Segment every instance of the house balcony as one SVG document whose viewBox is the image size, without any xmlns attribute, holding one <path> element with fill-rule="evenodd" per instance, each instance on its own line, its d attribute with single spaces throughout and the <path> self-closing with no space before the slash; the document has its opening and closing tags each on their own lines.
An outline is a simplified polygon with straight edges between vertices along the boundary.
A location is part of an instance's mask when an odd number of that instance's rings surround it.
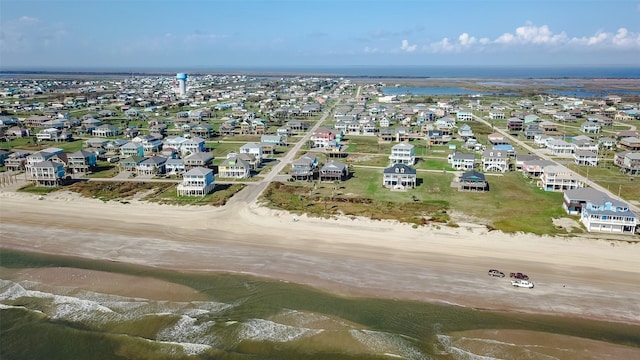
<svg viewBox="0 0 640 360">
<path fill-rule="evenodd" d="M 584 218 L 585 217 L 589 222 L 593 224 L 597 223 L 602 224 L 618 225 L 635 226 L 637 222 L 635 218 L 624 217 L 624 219 L 621 217 L 613 217 L 609 215 L 604 216 L 595 214 L 589 215 L 585 214 Z"/>
</svg>

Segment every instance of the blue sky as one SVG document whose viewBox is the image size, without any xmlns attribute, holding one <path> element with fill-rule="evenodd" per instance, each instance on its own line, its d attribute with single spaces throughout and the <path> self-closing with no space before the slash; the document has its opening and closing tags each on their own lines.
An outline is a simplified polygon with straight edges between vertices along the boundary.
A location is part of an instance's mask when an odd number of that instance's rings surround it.
<svg viewBox="0 0 640 360">
<path fill-rule="evenodd" d="M 486 1 L 438 0 L 341 0 L 236 1 L 216 0 L 185 1 L 139 0 L 1 0 L 0 5 L 0 67 L 120 67 L 151 68 L 228 67 L 388 66 L 421 65 L 640 65 L 640 0 L 490 0 Z"/>
</svg>

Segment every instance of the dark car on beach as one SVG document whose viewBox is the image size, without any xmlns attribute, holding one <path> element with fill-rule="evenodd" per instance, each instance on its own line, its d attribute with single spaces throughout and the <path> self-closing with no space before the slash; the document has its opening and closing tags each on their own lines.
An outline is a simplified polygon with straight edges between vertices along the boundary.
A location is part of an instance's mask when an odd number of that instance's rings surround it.
<svg viewBox="0 0 640 360">
<path fill-rule="evenodd" d="M 504 277 L 505 275 L 504 273 L 498 270 L 494 269 L 490 269 L 488 272 L 489 277 L 490 276 L 499 277 Z"/>
<path fill-rule="evenodd" d="M 510 273 L 510 277 L 513 278 L 523 280 L 529 280 L 529 276 L 525 274 L 518 272 L 516 273 Z"/>
</svg>

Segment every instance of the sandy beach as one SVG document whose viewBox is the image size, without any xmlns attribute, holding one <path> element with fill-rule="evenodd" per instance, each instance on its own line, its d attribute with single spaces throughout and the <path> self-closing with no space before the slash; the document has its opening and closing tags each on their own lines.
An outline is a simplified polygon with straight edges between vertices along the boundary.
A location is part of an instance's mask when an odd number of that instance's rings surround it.
<svg viewBox="0 0 640 360">
<path fill-rule="evenodd" d="M 235 202 L 222 208 L 161 205 L 136 201 L 125 204 L 84 198 L 70 192 L 55 192 L 40 199 L 36 196 L 0 188 L 0 246 L 4 248 L 105 260 L 171 269 L 211 272 L 234 272 L 305 284 L 342 295 L 382 297 L 446 303 L 482 309 L 572 316 L 593 319 L 640 324 L 640 281 L 640 243 L 577 237 L 556 237 L 490 232 L 484 226 L 462 222 L 458 228 L 429 226 L 414 228 L 410 225 L 348 217 L 327 219 L 298 217 L 296 222 L 289 213 L 269 209 L 254 203 Z M 96 280 L 102 275 L 53 269 L 48 273 L 24 272 L 12 275 L 22 279 L 28 278 L 57 285 L 64 283 L 99 290 L 118 287 L 123 281 Z M 535 289 L 514 289 L 506 278 L 500 279 L 487 276 L 488 268 L 527 273 L 535 284 Z M 162 297 L 160 293 L 147 290 L 148 297 Z M 93 277 L 93 281 L 79 280 L 83 276 Z M 168 291 L 180 292 L 178 288 L 167 287 Z"/>
</svg>

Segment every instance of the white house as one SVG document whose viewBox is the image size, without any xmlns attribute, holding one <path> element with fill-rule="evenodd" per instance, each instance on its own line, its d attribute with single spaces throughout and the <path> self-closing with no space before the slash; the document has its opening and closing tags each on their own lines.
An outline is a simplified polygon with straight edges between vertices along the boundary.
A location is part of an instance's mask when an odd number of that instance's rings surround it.
<svg viewBox="0 0 640 360">
<path fill-rule="evenodd" d="M 165 163 L 165 170 L 166 174 L 171 175 L 177 175 L 182 174 L 186 171 L 185 165 L 183 159 L 177 159 L 169 158 Z"/>
<path fill-rule="evenodd" d="M 473 130 L 471 128 L 468 124 L 463 124 L 458 130 L 458 135 L 464 140 L 465 140 L 474 136 Z"/>
<path fill-rule="evenodd" d="M 215 178 L 212 170 L 206 168 L 198 167 L 190 170 L 184 174 L 182 182 L 177 187 L 178 196 L 204 196 L 210 193 L 215 188 Z"/>
<path fill-rule="evenodd" d="M 593 199 L 588 199 L 582 208 L 581 217 L 581 221 L 589 232 L 617 233 L 628 234 L 634 234 L 638 221 L 637 217 L 629 208 L 628 204 L 611 198 L 607 196 Z"/>
<path fill-rule="evenodd" d="M 180 149 L 181 154 L 185 155 L 186 154 L 191 154 L 199 152 L 206 152 L 205 141 L 203 138 L 198 137 L 194 137 L 189 139 L 185 139 L 181 144 Z"/>
<path fill-rule="evenodd" d="M 573 154 L 574 147 L 572 144 L 560 139 L 553 139 L 546 144 L 547 148 L 551 153 L 555 155 L 560 156 L 564 155 L 565 156 Z"/>
<path fill-rule="evenodd" d="M 391 148 L 391 153 L 389 159 L 391 164 L 400 164 L 411 165 L 415 164 L 415 146 L 406 142 L 402 142 L 395 145 Z"/>
<path fill-rule="evenodd" d="M 543 168 L 538 183 L 539 187 L 546 191 L 564 191 L 584 187 L 584 184 L 579 180 L 575 174 L 565 167 L 556 165 L 548 165 Z"/>
<path fill-rule="evenodd" d="M 483 152 L 481 160 L 484 172 L 488 172 L 492 171 L 497 172 L 506 172 L 509 168 L 509 157 L 507 151 L 499 151 L 487 149 Z"/>
<path fill-rule="evenodd" d="M 576 165 L 587 166 L 597 166 L 599 161 L 597 152 L 590 151 L 586 150 L 578 150 L 574 152 L 574 161 Z"/>
<path fill-rule="evenodd" d="M 489 118 L 494 120 L 497 119 L 503 119 L 505 118 L 505 114 L 504 111 L 495 109 L 493 109 L 489 111 Z"/>
<path fill-rule="evenodd" d="M 109 124 L 105 124 L 98 126 L 92 130 L 92 135 L 98 137 L 111 137 L 120 135 L 120 130 L 117 126 Z"/>
<path fill-rule="evenodd" d="M 448 155 L 448 162 L 454 169 L 459 170 L 474 170 L 476 161 L 474 154 L 470 154 L 459 152 L 455 152 L 452 154 Z"/>
<path fill-rule="evenodd" d="M 244 160 L 236 156 L 230 156 L 221 163 L 218 167 L 218 177 L 223 178 L 234 178 L 238 179 L 245 178 L 249 178 L 251 170 L 251 164 Z"/>
<path fill-rule="evenodd" d="M 456 117 L 457 121 L 464 122 L 473 121 L 473 115 L 471 112 L 465 111 L 458 111 Z"/>
<path fill-rule="evenodd" d="M 244 144 L 241 148 L 240 146 L 240 153 L 243 154 L 249 154 L 255 156 L 258 161 L 261 162 L 263 158 L 263 156 L 262 147 L 258 144 L 252 142 Z"/>
<path fill-rule="evenodd" d="M 411 188 L 415 188 L 417 184 L 416 170 L 406 165 L 402 164 L 394 164 L 389 167 L 384 169 L 383 180 L 383 187 L 390 188 L 396 190 L 403 190 Z"/>
<path fill-rule="evenodd" d="M 36 184 L 42 186 L 58 186 L 63 179 L 65 175 L 65 171 L 63 165 L 59 163 L 51 161 L 43 161 L 35 164 L 29 167 L 30 177 L 31 179 L 35 180 Z"/>
</svg>

